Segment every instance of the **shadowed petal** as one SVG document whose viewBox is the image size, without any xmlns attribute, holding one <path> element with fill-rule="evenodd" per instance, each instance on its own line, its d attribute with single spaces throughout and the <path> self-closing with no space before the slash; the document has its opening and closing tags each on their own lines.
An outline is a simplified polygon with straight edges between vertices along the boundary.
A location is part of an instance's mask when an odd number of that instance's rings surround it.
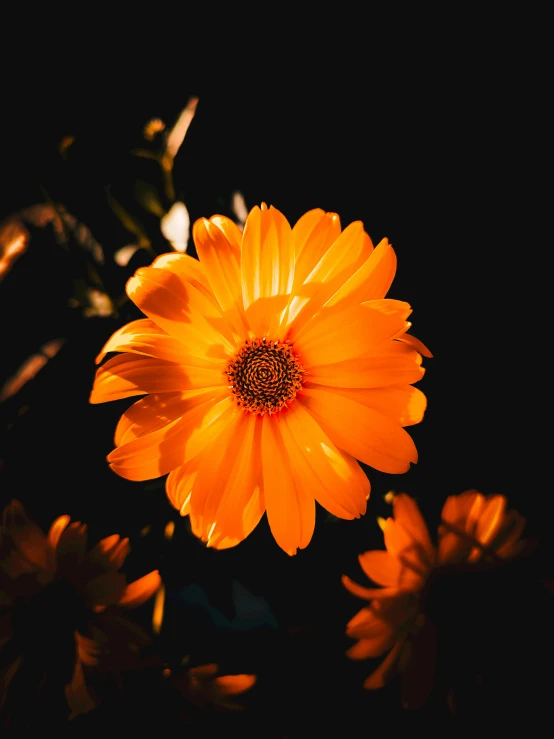
<svg viewBox="0 0 554 739">
<path fill-rule="evenodd" d="M 83 585 L 83 593 L 87 606 L 96 609 L 100 607 L 104 608 L 108 606 L 113 605 L 119 601 L 125 590 L 126 584 L 126 580 L 123 574 L 116 572 L 106 572 L 98 576 Z"/>
<path fill-rule="evenodd" d="M 200 340 L 199 336 L 204 336 L 211 347 L 208 357 L 222 358 L 229 352 L 233 352 L 234 340 L 230 326 L 221 313 L 220 307 L 205 296 L 203 292 L 172 271 L 150 267 L 142 267 L 128 280 L 126 288 L 128 296 L 145 314 L 167 333 L 186 345 Z"/>
<path fill-rule="evenodd" d="M 347 575 L 342 575 L 342 584 L 355 596 L 367 600 L 371 600 L 377 597 L 381 598 L 386 597 L 392 597 L 397 594 L 398 590 L 395 588 L 369 588 L 361 586 L 352 580 Z"/>
<path fill-rule="evenodd" d="M 213 399 L 196 406 L 168 425 L 124 444 L 113 451 L 108 457 L 108 461 L 115 472 L 125 478 L 133 480 L 142 480 L 155 478 L 167 473 L 183 464 L 200 452 L 205 446 L 221 432 L 232 419 L 237 410 L 226 395 L 219 400 Z"/>
<path fill-rule="evenodd" d="M 110 338 L 96 358 L 96 364 L 100 363 L 107 353 L 114 352 L 128 352 L 141 354 L 177 364 L 191 364 L 197 366 L 209 366 L 221 361 L 217 359 L 207 359 L 206 354 L 208 341 L 206 336 L 198 337 L 192 326 L 187 331 L 187 342 L 180 341 L 164 331 L 153 321 L 149 319 L 140 319 L 126 324 L 114 333 Z"/>
<path fill-rule="evenodd" d="M 215 216 L 209 219 L 200 219 L 193 225 L 193 236 L 199 257 L 203 265 L 211 288 L 221 307 L 224 317 L 232 324 L 238 335 L 243 340 L 247 336 L 245 315 L 242 300 L 242 289 L 240 263 L 241 259 L 240 247 L 242 238 L 241 232 L 233 221 L 222 216 Z"/>
<path fill-rule="evenodd" d="M 130 354 L 122 354 L 110 359 L 97 370 L 94 385 L 89 400 L 92 404 L 150 393 L 167 393 L 213 387 L 225 385 L 227 381 L 223 373 L 223 365 L 211 368 L 177 365 L 154 358 Z"/>
<path fill-rule="evenodd" d="M 399 639 L 383 661 L 379 666 L 364 682 L 364 688 L 371 690 L 382 688 L 393 678 L 397 671 L 398 667 L 398 661 L 404 641 Z"/>
</svg>

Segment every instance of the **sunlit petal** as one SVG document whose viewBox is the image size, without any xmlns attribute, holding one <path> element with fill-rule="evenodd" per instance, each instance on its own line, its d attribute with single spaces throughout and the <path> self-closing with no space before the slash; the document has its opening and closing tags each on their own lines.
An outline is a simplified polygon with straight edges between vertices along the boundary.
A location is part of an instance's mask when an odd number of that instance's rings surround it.
<svg viewBox="0 0 554 739">
<path fill-rule="evenodd" d="M 242 243 L 241 262 L 242 290 L 244 308 L 251 329 L 257 337 L 269 336 L 279 338 L 278 334 L 283 313 L 288 304 L 294 277 L 294 250 L 289 223 L 277 209 L 263 205 L 261 209 L 256 206 L 250 212 L 244 228 Z"/>
<path fill-rule="evenodd" d="M 280 434 L 280 430 L 269 416 L 265 416 L 263 420 L 262 437 L 262 455 L 264 491 L 268 519 L 271 530 L 278 544 L 289 554 L 295 554 L 298 548 L 305 548 L 311 539 L 315 523 L 315 503 L 313 497 L 302 487 L 296 483 L 289 467 L 285 448 Z"/>
<path fill-rule="evenodd" d="M 411 463 L 417 462 L 417 451 L 411 438 L 403 428 L 383 413 L 324 389 L 311 388 L 304 388 L 300 401 L 313 416 L 335 445 L 365 463 L 381 471 L 391 473 L 401 473 L 407 471 Z"/>
</svg>

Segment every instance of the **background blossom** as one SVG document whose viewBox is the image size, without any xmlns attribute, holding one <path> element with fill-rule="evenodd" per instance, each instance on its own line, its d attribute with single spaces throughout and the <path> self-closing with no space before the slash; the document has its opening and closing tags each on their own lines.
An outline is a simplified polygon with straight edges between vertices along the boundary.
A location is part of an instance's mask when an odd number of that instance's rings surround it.
<svg viewBox="0 0 554 739">
<path fill-rule="evenodd" d="M 437 627 L 426 608 L 426 598 L 433 576 L 459 563 L 470 564 L 476 572 L 497 567 L 505 560 L 516 555 L 524 547 L 520 537 L 526 522 L 516 511 L 506 509 L 506 498 L 500 495 L 486 496 L 475 490 L 448 497 L 442 509 L 437 546 L 432 542 L 425 522 L 414 500 L 406 494 L 395 495 L 392 500 L 393 515 L 382 522 L 386 551 L 366 551 L 358 557 L 365 574 L 382 588 L 366 588 L 343 576 L 343 585 L 355 595 L 369 601 L 369 605 L 357 613 L 347 624 L 347 635 L 359 641 L 347 651 L 349 658 L 357 660 L 379 657 L 388 652 L 382 662 L 364 682 L 366 689 L 381 688 L 399 672 L 402 676 L 402 701 L 407 708 L 418 708 L 427 700 L 433 688 L 437 647 Z M 474 619 L 478 626 L 480 616 L 477 606 Z"/>
<path fill-rule="evenodd" d="M 117 607 L 134 608 L 152 596 L 162 583 L 156 570 L 129 584 L 120 570 L 129 551 L 129 540 L 114 534 L 103 539 L 87 552 L 87 527 L 79 522 L 70 523 L 70 516 L 61 516 L 53 522 L 47 535 L 29 518 L 20 502 L 14 499 L 4 510 L 0 530 L 0 672 L 2 688 L 0 707 L 13 711 L 24 697 L 33 713 L 33 696 L 50 689 L 64 691 L 72 716 L 92 709 L 96 702 L 87 690 L 84 668 L 100 665 L 114 670 L 123 669 L 138 660 L 139 650 L 149 642 L 148 636 L 130 622 L 126 622 Z"/>
</svg>

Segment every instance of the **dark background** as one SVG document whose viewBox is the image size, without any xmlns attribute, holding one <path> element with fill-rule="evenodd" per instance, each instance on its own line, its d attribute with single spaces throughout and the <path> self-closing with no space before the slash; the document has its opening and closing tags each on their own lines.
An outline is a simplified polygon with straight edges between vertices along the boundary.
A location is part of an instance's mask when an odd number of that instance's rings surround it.
<svg viewBox="0 0 554 739">
<path fill-rule="evenodd" d="M 320 509 L 313 542 L 292 559 L 274 543 L 265 519 L 244 543 L 223 553 L 204 549 L 167 503 L 162 480 L 143 484 L 117 479 L 106 465 L 115 426 L 127 400 L 96 407 L 88 404 L 96 353 L 115 328 L 137 316 L 127 303 L 116 318 L 84 318 L 66 307 L 71 271 L 46 232 L 33 233 L 30 247 L 0 287 L 3 345 L 0 361 L 2 382 L 45 341 L 63 336 L 66 345 L 29 384 L 0 407 L 2 441 L 1 504 L 17 496 L 44 527 L 63 512 L 89 523 L 91 539 L 115 532 L 131 537 L 130 576 L 159 567 L 169 589 L 167 619 L 160 643 L 168 654 L 190 654 L 193 664 L 216 660 L 226 672 L 256 672 L 259 684 L 243 700 L 248 709 L 238 716 L 193 716 L 187 731 L 219 732 L 225 725 L 253 736 L 301 736 L 334 727 L 344 735 L 364 736 L 375 726 L 396 730 L 433 727 L 464 733 L 482 716 L 497 721 L 502 714 L 532 722 L 543 707 L 549 678 L 540 675 L 552 608 L 536 580 L 551 577 L 550 494 L 548 315 L 540 279 L 548 268 L 539 189 L 546 151 L 542 102 L 529 36 L 522 28 L 517 43 L 492 24 L 482 33 L 421 40 L 399 59 L 393 42 L 386 57 L 370 50 L 337 66 L 332 55 L 318 49 L 318 61 L 281 81 L 254 53 L 249 61 L 223 54 L 212 80 L 195 75 L 196 66 L 129 53 L 115 60 L 104 54 L 84 62 L 88 49 L 38 56 L 32 70 L 5 75 L 13 108 L 3 120 L 0 218 L 44 200 L 44 191 L 88 227 L 108 252 L 131 242 L 106 204 L 105 185 L 128 198 L 133 178 L 156 179 L 157 172 L 128 153 L 140 143 L 143 124 L 157 115 L 171 125 L 191 94 L 200 97 L 197 113 L 174 164 L 176 192 L 194 219 L 229 212 L 232 192 L 241 190 L 249 208 L 263 201 L 280 209 L 291 223 L 314 206 L 339 213 L 343 226 L 361 219 L 375 244 L 387 235 L 398 255 L 398 274 L 388 295 L 411 303 L 413 331 L 434 353 L 420 386 L 429 399 L 425 420 L 411 430 L 421 461 L 402 477 L 368 471 L 373 488 L 367 515 L 356 522 L 332 520 Z M 397 684 L 371 695 L 360 687 L 374 664 L 347 661 L 344 626 L 363 604 L 345 591 L 339 579 L 344 572 L 363 582 L 356 555 L 383 543 L 375 518 L 389 511 L 382 498 L 390 488 L 415 496 L 433 532 L 445 497 L 473 487 L 486 494 L 502 493 L 526 518 L 536 550 L 524 563 L 509 567 L 492 583 L 467 584 L 464 578 L 438 587 L 452 620 L 445 630 L 452 644 L 477 632 L 492 648 L 485 699 L 471 698 L 455 720 L 448 717 L 440 690 L 425 709 L 409 713 L 400 708 Z M 153 677 L 130 681 L 129 696 L 75 722 L 75 726 L 179 726 L 179 710 Z M 236 619 L 233 580 L 257 597 L 258 619 Z M 59 157 L 58 144 L 67 135 L 76 136 L 66 161 Z M 163 541 L 163 527 L 172 518 L 178 526 L 171 544 Z M 202 588 L 213 611 L 202 605 L 193 584 Z M 146 537 L 138 534 L 146 524 L 153 527 Z M 149 619 L 147 606 L 136 618 Z M 148 214 L 136 211 L 149 227 Z"/>
</svg>

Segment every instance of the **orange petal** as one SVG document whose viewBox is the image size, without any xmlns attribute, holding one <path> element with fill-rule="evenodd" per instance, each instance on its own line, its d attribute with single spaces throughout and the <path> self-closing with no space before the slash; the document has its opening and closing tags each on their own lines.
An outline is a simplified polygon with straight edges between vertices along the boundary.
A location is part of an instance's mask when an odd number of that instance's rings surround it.
<svg viewBox="0 0 554 739">
<path fill-rule="evenodd" d="M 420 390 L 409 385 L 401 386 L 369 388 L 351 388 L 333 387 L 333 392 L 341 396 L 374 409 L 388 416 L 402 426 L 407 426 L 419 423 L 423 418 L 427 403 L 426 397 Z M 305 386 L 317 388 L 318 386 L 309 382 Z"/>
<path fill-rule="evenodd" d="M 194 482 L 198 474 L 199 466 L 199 462 L 202 457 L 202 452 L 185 464 L 180 466 L 169 473 L 166 483 L 166 493 L 171 504 L 184 516 L 190 514 L 190 503 L 192 490 Z"/>
<path fill-rule="evenodd" d="M 164 331 L 153 321 L 149 319 L 139 319 L 126 324 L 116 331 L 106 343 L 96 358 L 96 364 L 100 363 L 107 353 L 114 352 L 128 352 L 140 354 L 179 364 L 195 364 L 195 366 L 209 366 L 213 362 L 200 355 L 194 357 L 190 343 L 186 345 Z"/>
<path fill-rule="evenodd" d="M 377 550 L 372 550 L 359 555 L 359 562 L 365 574 L 376 583 L 387 586 L 396 587 L 400 584 L 400 580 L 403 568 L 400 562 L 388 552 Z"/>
<path fill-rule="evenodd" d="M 227 549 L 235 546 L 249 536 L 250 534 L 258 524 L 265 511 L 265 501 L 262 490 L 261 474 L 260 481 L 255 484 L 254 488 L 249 500 L 240 514 L 240 524 L 237 532 L 237 526 L 229 522 L 222 523 L 220 528 L 217 526 L 208 541 L 208 546 L 212 546 L 216 549 Z M 218 529 L 224 527 L 228 535 L 222 535 Z"/>
<path fill-rule="evenodd" d="M 320 209 L 314 209 L 303 215 L 292 228 L 292 237 L 295 254 L 295 268 L 293 294 L 297 294 L 299 288 L 340 234 L 341 228 L 339 216 L 335 213 L 327 213 Z"/>
<path fill-rule="evenodd" d="M 227 380 L 223 372 L 224 365 L 216 366 L 212 369 L 172 364 L 156 358 L 130 354 L 122 354 L 110 359 L 97 370 L 89 402 L 95 404 L 148 393 L 168 393 L 226 385 Z"/>
<path fill-rule="evenodd" d="M 60 537 L 62 533 L 70 522 L 70 516 L 66 515 L 62 515 L 55 520 L 52 524 L 49 530 L 48 536 L 48 540 L 53 550 L 56 550 Z"/>
<path fill-rule="evenodd" d="M 356 461 L 349 455 L 340 451 L 331 441 L 314 419 L 300 403 L 293 403 L 290 409 L 282 415 L 280 430 L 293 475 L 294 480 L 327 510 L 339 518 L 352 519 L 365 513 L 370 490 L 369 480 Z"/>
<path fill-rule="evenodd" d="M 396 638 L 395 632 L 390 628 L 377 635 L 360 639 L 357 643 L 347 650 L 346 655 L 353 660 L 363 660 L 368 658 L 381 656 L 385 652 L 393 646 Z"/>
<path fill-rule="evenodd" d="M 435 559 L 435 550 L 430 538 L 426 523 L 415 501 L 409 496 L 405 494 L 399 494 L 394 496 L 393 501 L 393 511 L 395 520 L 402 525 L 405 530 L 412 536 L 414 540 L 420 544 L 428 558 L 430 563 L 433 563 Z"/>
<path fill-rule="evenodd" d="M 398 667 L 398 661 L 402 647 L 404 643 L 404 639 L 399 639 L 383 661 L 379 666 L 364 682 L 364 688 L 370 690 L 378 689 L 383 687 L 393 678 L 397 671 Z"/>
<path fill-rule="evenodd" d="M 476 491 L 466 491 L 459 495 L 449 496 L 445 502 L 441 514 L 441 519 L 445 522 L 457 528 L 465 529 L 465 524 L 476 502 L 479 501 L 479 508 L 484 504 L 484 499 L 482 495 Z M 475 524 L 476 519 L 473 515 L 472 526 Z"/>
<path fill-rule="evenodd" d="M 244 674 L 237 674 L 217 677 L 215 680 L 219 695 L 234 695 L 242 693 L 250 689 L 256 683 L 256 675 Z"/>
<path fill-rule="evenodd" d="M 519 548 L 517 543 L 526 525 L 526 520 L 515 511 L 511 511 L 510 519 L 503 528 L 501 533 L 495 538 L 494 545 L 498 556 L 506 558 L 514 555 Z"/>
<path fill-rule="evenodd" d="M 441 524 L 439 528 L 439 535 L 438 558 L 441 563 L 450 563 L 464 561 L 470 554 L 477 524 L 486 504 L 484 496 L 478 492 L 470 490 L 456 496 L 451 496 L 446 500 L 441 513 Z M 477 549 L 474 556 L 478 556 Z"/>
<path fill-rule="evenodd" d="M 195 477 L 191 487 L 191 497 L 188 505 L 191 524 L 194 534 L 206 542 L 213 531 L 214 522 L 213 509 L 210 516 L 204 516 L 204 511 L 209 498 L 220 500 L 222 493 L 222 488 L 225 484 L 225 474 L 228 469 L 225 463 L 226 454 L 235 439 L 239 427 L 244 417 L 244 413 L 233 407 L 233 412 L 228 421 L 198 455 L 198 458 L 189 462 L 191 469 L 196 471 Z"/>
<path fill-rule="evenodd" d="M 385 543 L 388 552 L 394 556 L 400 555 L 405 550 L 414 548 L 415 539 L 411 532 L 398 521 L 393 518 L 388 518 L 385 522 L 383 528 Z"/>
<path fill-rule="evenodd" d="M 401 567 L 398 583 L 407 588 L 417 589 L 421 587 L 424 580 L 427 576 L 430 568 L 434 563 L 434 554 L 430 557 L 412 534 L 399 522 L 389 517 L 383 526 L 385 543 L 388 553 L 398 560 Z"/>
<path fill-rule="evenodd" d="M 385 237 L 379 244 L 357 271 L 349 278 L 325 304 L 325 309 L 339 312 L 346 307 L 362 302 L 384 298 L 390 288 L 396 272 L 397 260 L 393 248 Z"/>
<path fill-rule="evenodd" d="M 506 507 L 506 498 L 501 495 L 496 495 L 487 500 L 485 508 L 477 523 L 475 534 L 476 539 L 484 546 L 489 546 L 501 527 Z"/>
<path fill-rule="evenodd" d="M 395 385 L 407 385 L 419 381 L 423 376 L 425 371 L 418 362 L 411 357 L 376 356 L 364 358 L 358 357 L 328 364 L 306 366 L 307 373 L 306 377 L 311 382 L 321 385 L 345 388 L 380 388 Z"/>
<path fill-rule="evenodd" d="M 286 450 L 282 442 L 279 416 L 272 417 L 265 415 L 263 421 L 261 443 L 263 471 L 264 494 L 268 519 L 271 530 L 279 546 L 290 555 L 296 554 L 298 547 L 305 548 L 311 539 L 315 523 L 315 502 L 313 496 L 300 485 L 296 485 L 290 468 Z"/>
<path fill-rule="evenodd" d="M 122 538 L 115 534 L 104 538 L 98 542 L 94 548 L 87 554 L 87 559 L 90 564 L 96 565 L 106 572 L 111 571 L 119 570 L 126 558 L 130 550 L 129 538 Z"/>
<path fill-rule="evenodd" d="M 229 219 L 222 216 L 215 216 L 208 219 L 198 219 L 193 226 L 193 236 L 198 254 L 205 271 L 212 290 L 221 307 L 224 318 L 232 324 L 241 340 L 247 337 L 242 299 L 242 290 L 240 266 L 240 247 L 242 235 L 237 226 Z M 232 241 L 227 237 L 232 233 Z"/>
<path fill-rule="evenodd" d="M 417 462 L 417 451 L 411 438 L 403 428 L 389 417 L 376 410 L 324 389 L 317 389 L 305 386 L 297 398 L 314 417 L 323 430 L 338 447 L 365 463 L 381 471 L 389 473 L 401 473 L 407 471 L 411 463 Z"/>
<path fill-rule="evenodd" d="M 398 341 L 403 342 L 415 350 L 422 355 L 428 358 L 432 358 L 433 356 L 431 352 L 420 340 L 413 336 L 409 334 L 404 334 L 402 337 L 398 337 Z"/>
<path fill-rule="evenodd" d="M 368 600 L 372 600 L 375 598 L 392 597 L 397 594 L 398 590 L 395 588 L 369 588 L 361 586 L 352 580 L 346 575 L 342 575 L 342 583 L 351 593 L 357 597 Z"/>
<path fill-rule="evenodd" d="M 390 632 L 390 626 L 376 615 L 375 611 L 369 606 L 367 606 L 358 611 L 351 620 L 347 623 L 347 635 L 356 638 L 367 638 L 371 636 L 380 635 L 385 631 Z"/>
<path fill-rule="evenodd" d="M 212 547 L 218 550 L 228 549 L 234 547 L 248 537 L 256 527 L 265 512 L 265 502 L 261 487 L 261 482 L 255 488 L 241 515 L 240 528 L 237 534 L 227 523 L 224 528 L 232 533 L 223 536 L 216 525 L 213 534 L 208 538 L 207 546 Z"/>
<path fill-rule="evenodd" d="M 210 677 L 216 675 L 219 669 L 217 664 L 213 663 L 208 663 L 210 664 L 201 665 L 191 668 L 187 672 L 188 676 L 201 677 Z"/>
<path fill-rule="evenodd" d="M 373 246 L 360 221 L 353 222 L 342 232 L 325 252 L 301 285 L 297 286 L 288 311 L 287 324 L 291 330 L 291 337 L 295 337 L 303 323 L 310 320 L 369 256 L 373 250 Z"/>
<path fill-rule="evenodd" d="M 221 399 L 226 394 L 222 389 L 214 388 L 206 388 L 199 390 L 191 390 L 180 393 L 170 393 L 152 394 L 140 399 L 127 409 L 118 422 L 115 433 L 115 444 L 118 446 L 151 433 L 168 425 L 199 405 L 208 401 Z"/>
<path fill-rule="evenodd" d="M 438 556 L 438 561 L 440 564 L 453 563 L 464 561 L 467 557 L 472 548 L 470 543 L 455 533 L 439 529 Z"/>
<path fill-rule="evenodd" d="M 378 354 L 382 344 L 392 339 L 407 328 L 406 316 L 410 313 L 409 304 L 398 301 L 383 300 L 364 303 L 347 308 L 339 313 L 322 313 L 315 319 L 307 324 L 294 338 L 294 347 L 304 368 L 309 372 L 318 366 Z"/>
<path fill-rule="evenodd" d="M 472 549 L 475 529 L 480 515 L 485 505 L 485 497 L 476 491 L 466 491 L 462 494 L 448 497 L 441 512 L 441 522 L 438 533 L 438 559 L 441 564 L 458 562 L 466 560 Z"/>
<path fill-rule="evenodd" d="M 262 419 L 250 414 L 244 414 L 227 445 L 224 458 L 221 464 L 217 481 L 205 501 L 202 513 L 204 529 L 208 546 L 213 546 L 219 549 L 236 545 L 250 534 L 261 518 L 265 510 L 264 498 L 261 494 L 262 478 L 261 455 L 261 441 Z M 195 509 L 194 494 L 190 508 Z"/>
<path fill-rule="evenodd" d="M 220 400 L 211 400 L 193 408 L 175 421 L 160 429 L 122 445 L 113 451 L 108 457 L 108 461 L 115 472 L 126 479 L 137 480 L 152 479 L 168 473 L 198 454 L 232 419 L 237 410 L 231 403 L 227 396 Z"/>
<path fill-rule="evenodd" d="M 250 481 L 252 469 L 255 463 L 251 456 L 259 453 L 259 440 L 258 449 L 254 449 L 254 438 L 256 426 L 258 426 L 258 437 L 261 430 L 261 423 L 255 423 L 261 420 L 247 413 L 237 413 L 233 426 L 228 427 L 225 438 L 220 437 L 217 442 L 220 448 L 219 452 L 214 449 L 209 456 L 208 465 L 215 468 L 216 475 L 210 489 L 202 498 L 202 506 L 200 510 L 195 492 L 192 498 L 191 505 L 196 514 L 202 515 L 210 528 L 219 517 L 220 508 L 226 508 L 229 502 L 226 497 L 234 498 L 234 502 L 230 507 L 242 509 L 240 501 L 243 486 Z"/>
<path fill-rule="evenodd" d="M 211 291 L 209 283 L 202 264 L 197 259 L 185 254 L 178 254 L 171 252 L 157 257 L 150 266 L 152 268 L 171 271 L 181 279 L 188 282 L 197 289 L 217 307 L 217 301 Z"/>
<path fill-rule="evenodd" d="M 131 583 L 127 586 L 124 593 L 119 599 L 118 603 L 122 606 L 133 608 L 141 604 L 154 595 L 162 583 L 158 570 L 154 570 L 146 575 Z"/>
<path fill-rule="evenodd" d="M 219 306 L 215 306 L 198 288 L 168 269 L 158 269 L 151 267 L 142 267 L 128 281 L 126 286 L 127 294 L 136 305 L 165 332 L 182 342 L 186 346 L 191 346 L 193 352 L 198 353 L 203 339 L 210 347 L 209 357 L 222 358 L 233 351 L 234 341 L 231 327 L 221 314 Z"/>
<path fill-rule="evenodd" d="M 278 331 L 282 314 L 288 303 L 294 276 L 294 251 L 292 242 L 290 225 L 281 212 L 271 206 L 268 210 L 263 204 L 261 209 L 256 206 L 250 212 L 245 224 L 242 242 L 241 269 L 243 302 L 250 327 L 257 337 L 268 336 L 279 338 Z"/>
</svg>

